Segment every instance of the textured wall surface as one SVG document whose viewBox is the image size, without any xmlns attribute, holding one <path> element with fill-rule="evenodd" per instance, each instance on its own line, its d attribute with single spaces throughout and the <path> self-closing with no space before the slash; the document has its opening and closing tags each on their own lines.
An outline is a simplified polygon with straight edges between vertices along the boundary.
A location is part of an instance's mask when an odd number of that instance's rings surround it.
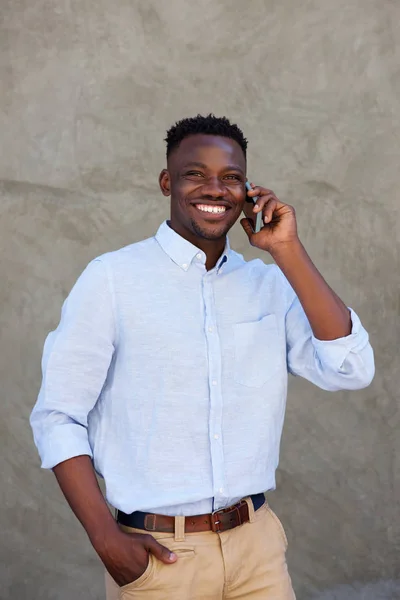
<svg viewBox="0 0 400 600">
<path fill-rule="evenodd" d="M 328 394 L 301 380 L 291 381 L 277 489 L 270 501 L 285 524 L 290 544 L 288 559 L 299 600 L 380 600 L 400 598 L 400 510 L 399 313 L 400 3 L 393 0 L 131 0 L 2 0 L 0 46 L 1 97 L 0 102 L 1 158 L 0 243 L 0 502 L 0 600 L 103 599 L 102 569 L 85 536 L 66 505 L 51 474 L 41 471 L 27 420 L 40 384 L 40 358 L 45 334 L 57 324 L 63 299 L 88 261 L 96 255 L 153 234 L 168 212 L 168 204 L 158 191 L 157 176 L 164 164 L 163 132 L 178 118 L 211 111 L 229 116 L 241 125 L 250 141 L 249 175 L 296 207 L 301 238 L 321 271 L 343 299 L 357 310 L 370 333 L 376 354 L 377 374 L 371 387 L 360 392 Z M 249 257 L 261 255 L 250 249 L 239 226 L 230 236 L 234 247 Z"/>
</svg>

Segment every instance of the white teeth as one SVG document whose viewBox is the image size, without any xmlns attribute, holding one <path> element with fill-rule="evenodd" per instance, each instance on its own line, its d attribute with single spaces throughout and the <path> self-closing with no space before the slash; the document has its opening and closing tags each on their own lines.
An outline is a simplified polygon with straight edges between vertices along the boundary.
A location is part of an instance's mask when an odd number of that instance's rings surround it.
<svg viewBox="0 0 400 600">
<path fill-rule="evenodd" d="M 197 209 L 198 209 L 204 212 L 219 213 L 223 213 L 226 211 L 226 207 L 222 206 L 199 205 L 196 205 Z"/>
</svg>

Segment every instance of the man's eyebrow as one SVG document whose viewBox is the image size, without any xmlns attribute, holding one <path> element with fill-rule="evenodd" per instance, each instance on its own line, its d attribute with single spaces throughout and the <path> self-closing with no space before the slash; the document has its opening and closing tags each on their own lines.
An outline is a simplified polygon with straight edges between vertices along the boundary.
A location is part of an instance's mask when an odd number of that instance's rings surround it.
<svg viewBox="0 0 400 600">
<path fill-rule="evenodd" d="M 195 167 L 201 168 L 203 169 L 207 169 L 207 166 L 203 163 L 195 161 L 194 161 L 184 164 L 182 168 Z M 237 165 L 227 165 L 224 169 L 224 171 L 236 171 L 241 173 L 244 174 L 244 171 Z"/>
<path fill-rule="evenodd" d="M 183 168 L 192 167 L 198 167 L 204 169 L 208 168 L 206 166 L 206 165 L 200 162 L 193 161 L 188 163 L 187 162 L 184 166 L 183 164 Z"/>
<path fill-rule="evenodd" d="M 237 171 L 243 174 L 244 173 L 242 168 L 241 168 L 237 165 L 227 165 L 225 169 L 227 171 Z"/>
</svg>

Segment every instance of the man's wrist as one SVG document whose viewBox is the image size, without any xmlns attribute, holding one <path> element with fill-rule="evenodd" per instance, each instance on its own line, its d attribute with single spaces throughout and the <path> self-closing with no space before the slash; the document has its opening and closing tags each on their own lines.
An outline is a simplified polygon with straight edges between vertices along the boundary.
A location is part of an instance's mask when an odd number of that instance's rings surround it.
<svg viewBox="0 0 400 600">
<path fill-rule="evenodd" d="M 284 242 L 278 242 L 272 245 L 268 250 L 269 253 L 277 264 L 279 265 L 279 262 L 286 260 L 292 256 L 297 256 L 301 253 L 305 252 L 304 247 L 298 237 L 292 240 Z"/>
<path fill-rule="evenodd" d="M 92 531 L 88 531 L 88 536 L 94 548 L 99 555 L 103 555 L 107 553 L 107 549 L 108 549 L 110 545 L 110 541 L 121 533 L 121 531 L 116 521 L 112 517 L 111 520 L 106 523 L 96 527 Z"/>
</svg>

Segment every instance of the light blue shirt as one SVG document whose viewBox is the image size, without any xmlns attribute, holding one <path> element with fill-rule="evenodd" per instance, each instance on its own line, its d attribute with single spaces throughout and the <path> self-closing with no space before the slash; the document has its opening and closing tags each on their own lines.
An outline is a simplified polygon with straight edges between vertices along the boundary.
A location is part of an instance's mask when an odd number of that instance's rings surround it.
<svg viewBox="0 0 400 600">
<path fill-rule="evenodd" d="M 247 262 L 227 245 L 215 268 L 207 272 L 204 253 L 173 231 L 165 221 L 154 237 L 94 259 L 81 275 L 64 304 L 60 323 L 45 341 L 42 367 L 43 381 L 38 399 L 31 416 L 31 424 L 44 469 L 79 455 L 91 455 L 96 470 L 105 480 L 109 504 L 127 513 L 140 510 L 173 515 L 203 514 L 231 505 L 244 496 L 273 489 L 286 403 L 288 372 L 304 377 L 325 390 L 358 389 L 369 385 L 374 375 L 373 351 L 358 317 L 352 310 L 352 334 L 333 341 L 316 340 L 297 297 L 277 265 L 266 265 L 259 259 Z"/>
</svg>

